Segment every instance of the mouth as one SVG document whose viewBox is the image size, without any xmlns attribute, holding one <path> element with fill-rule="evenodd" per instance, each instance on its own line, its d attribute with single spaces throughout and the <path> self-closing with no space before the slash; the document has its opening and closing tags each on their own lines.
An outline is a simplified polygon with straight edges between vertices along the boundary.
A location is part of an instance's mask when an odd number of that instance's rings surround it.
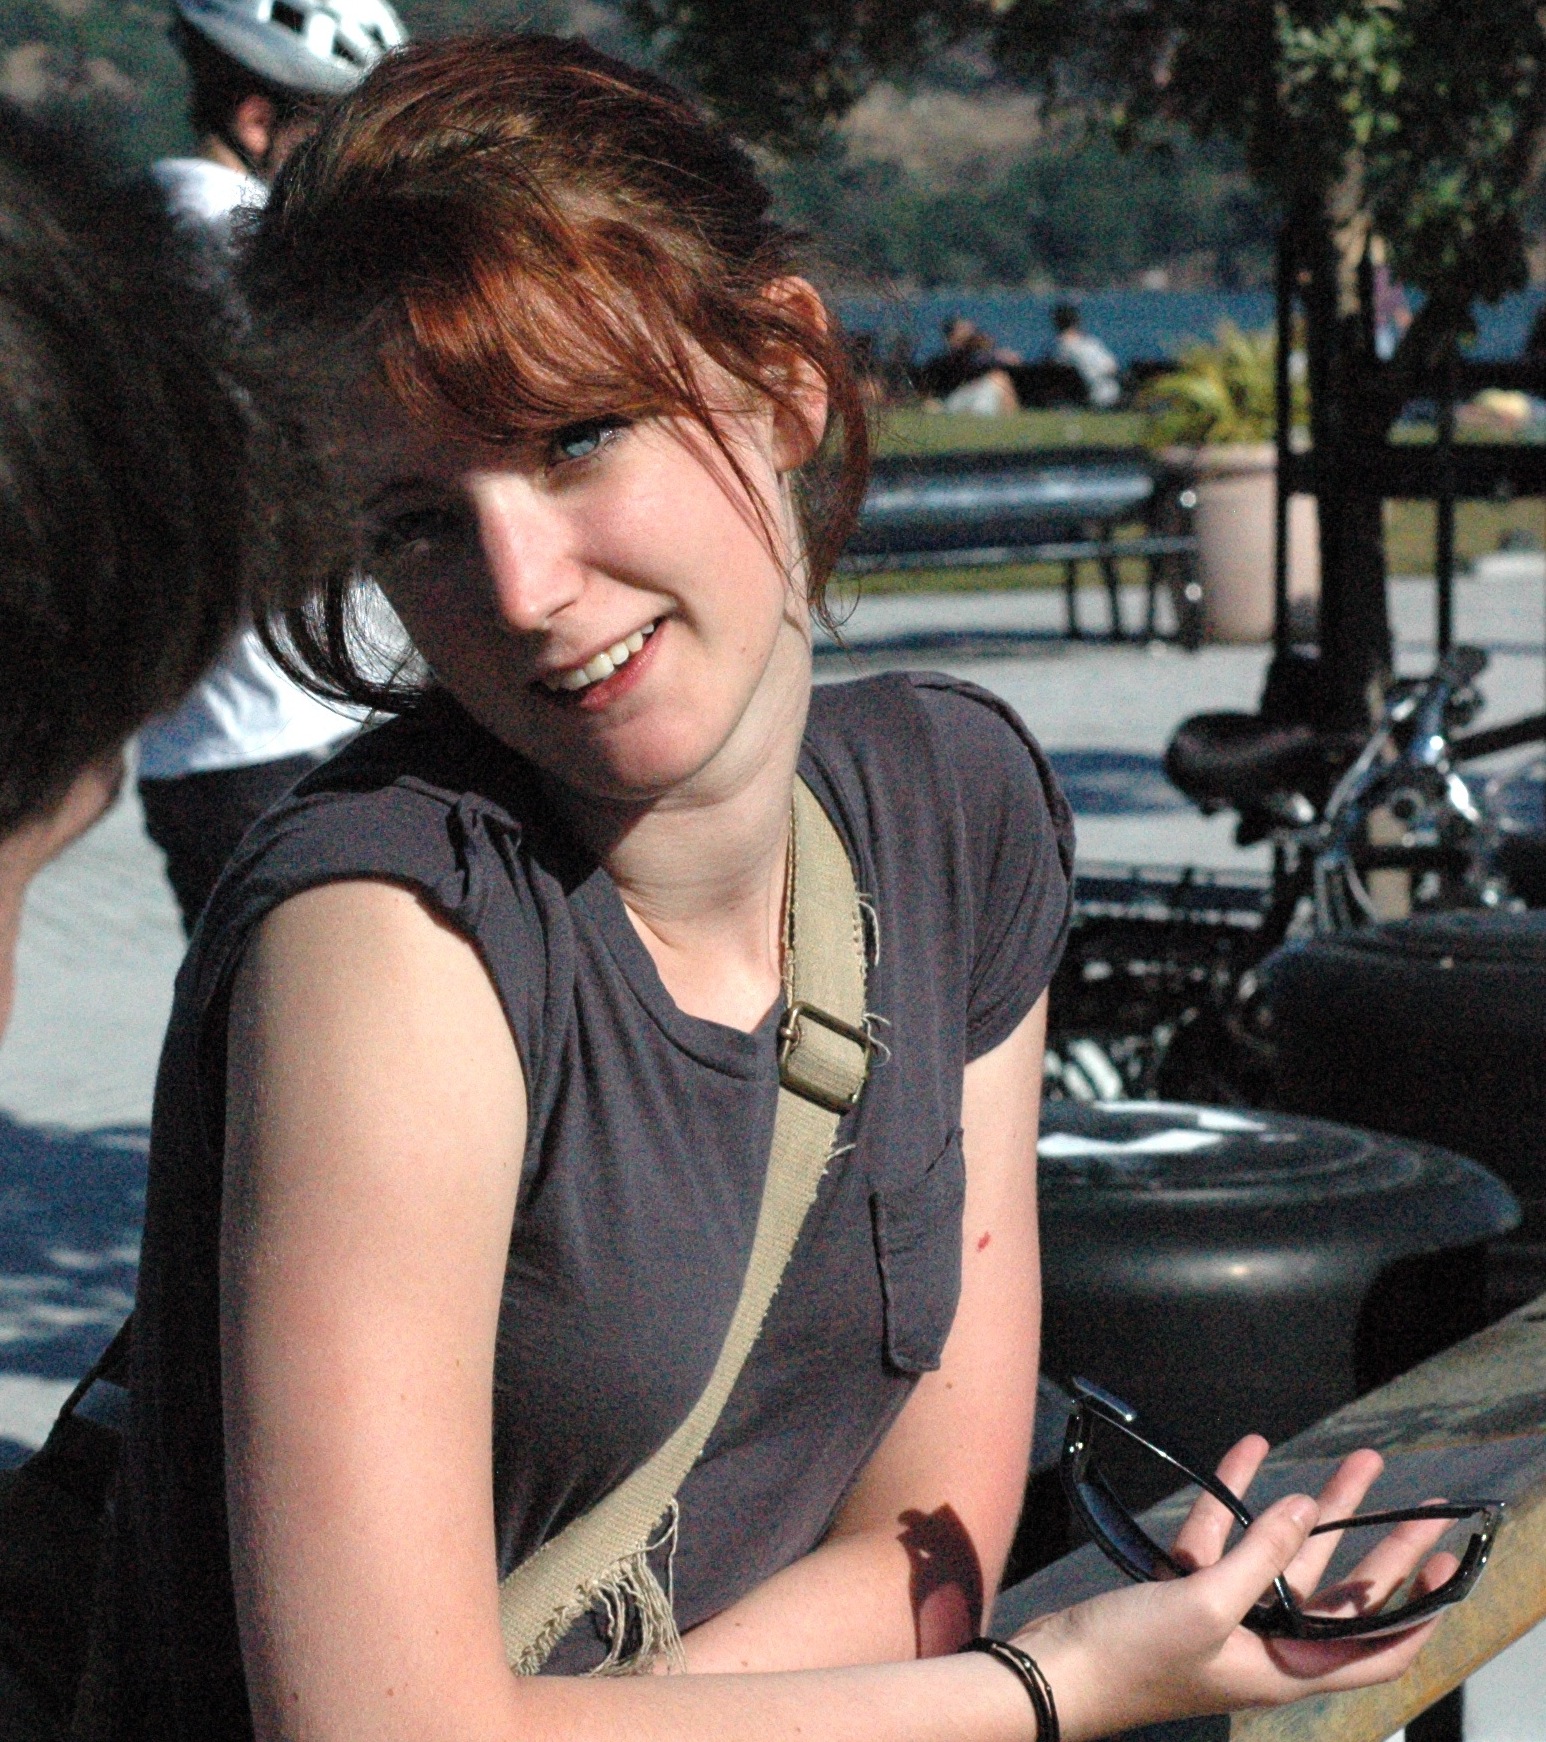
<svg viewBox="0 0 1546 1742">
<path fill-rule="evenodd" d="M 555 699 L 576 700 L 611 680 L 648 646 L 663 620 L 656 619 L 594 655 L 582 664 L 542 675 L 536 680 L 537 686 Z"/>
</svg>

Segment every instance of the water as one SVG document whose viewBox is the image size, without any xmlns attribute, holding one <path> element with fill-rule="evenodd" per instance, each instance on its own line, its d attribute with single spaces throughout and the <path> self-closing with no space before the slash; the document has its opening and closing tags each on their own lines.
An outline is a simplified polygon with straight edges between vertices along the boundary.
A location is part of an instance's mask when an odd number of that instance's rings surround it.
<svg viewBox="0 0 1546 1742">
<path fill-rule="evenodd" d="M 999 343 L 1033 360 L 1049 354 L 1055 337 L 1050 311 L 1061 301 L 1076 300 L 1085 329 L 1103 340 L 1121 363 L 1171 357 L 1188 344 L 1210 340 L 1221 321 L 1228 320 L 1247 331 L 1271 325 L 1274 301 L 1270 291 L 1157 291 L 1123 290 L 1091 293 L 1071 299 L 1065 294 L 1008 290 L 991 292 L 938 290 L 897 298 L 867 297 L 839 301 L 840 316 L 851 331 L 875 333 L 883 355 L 897 336 L 906 336 L 919 359 L 941 348 L 940 323 L 957 314 L 973 320 Z M 1517 357 L 1546 296 L 1546 289 L 1535 287 L 1476 310 L 1478 331 L 1473 356 L 1490 359 Z"/>
</svg>

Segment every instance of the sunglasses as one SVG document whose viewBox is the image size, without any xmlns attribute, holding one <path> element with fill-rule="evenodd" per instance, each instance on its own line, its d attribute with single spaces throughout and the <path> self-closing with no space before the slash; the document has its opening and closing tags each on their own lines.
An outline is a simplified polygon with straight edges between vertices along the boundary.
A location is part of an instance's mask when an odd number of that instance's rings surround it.
<svg viewBox="0 0 1546 1742">
<path fill-rule="evenodd" d="M 1170 1467 L 1221 1503 L 1244 1529 L 1254 1523 L 1254 1512 L 1217 1478 L 1192 1469 L 1135 1431 L 1136 1411 L 1088 1380 L 1071 1380 L 1075 1403 L 1066 1431 L 1061 1462 L 1061 1481 L 1073 1510 L 1104 1555 L 1132 1580 L 1150 1582 L 1186 1576 L 1191 1571 L 1150 1537 L 1098 1468 L 1093 1440 L 1097 1431 L 1111 1430 Z M 1475 1530 L 1454 1574 L 1438 1588 L 1374 1613 L 1340 1618 L 1305 1612 L 1281 1574 L 1274 1579 L 1272 1589 L 1245 1617 L 1242 1625 L 1262 1636 L 1318 1641 L 1374 1637 L 1407 1629 L 1467 1596 L 1485 1566 L 1505 1508 L 1502 1502 L 1461 1500 L 1376 1512 L 1318 1524 L 1310 1535 L 1381 1529 L 1402 1523 L 1435 1519 L 1476 1521 Z"/>
</svg>

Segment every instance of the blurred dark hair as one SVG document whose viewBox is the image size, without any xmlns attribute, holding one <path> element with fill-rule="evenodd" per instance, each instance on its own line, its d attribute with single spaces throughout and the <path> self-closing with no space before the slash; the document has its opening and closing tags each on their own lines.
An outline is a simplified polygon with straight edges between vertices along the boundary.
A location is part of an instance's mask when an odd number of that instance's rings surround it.
<svg viewBox="0 0 1546 1742">
<path fill-rule="evenodd" d="M 1065 301 L 1054 306 L 1051 317 L 1055 329 L 1060 333 L 1071 330 L 1080 325 L 1080 314 L 1076 305 Z"/>
<path fill-rule="evenodd" d="M 251 508 L 247 461 L 256 427 L 220 366 L 226 335 L 219 306 L 193 287 L 183 246 L 151 185 L 116 179 L 88 144 L 0 103 L 0 835 L 52 808 L 79 772 L 115 748 L 151 714 L 175 704 L 218 651 L 240 619 L 246 554 L 271 534 Z"/>
<path fill-rule="evenodd" d="M 574 40 L 514 34 L 416 44 L 384 58 L 289 161 L 250 237 L 243 283 L 259 329 L 323 397 L 352 336 L 364 335 L 394 394 L 410 413 L 493 444 L 558 429 L 589 417 L 678 415 L 699 424 L 744 486 L 747 481 L 706 394 L 699 362 L 705 357 L 748 392 L 791 407 L 802 369 L 826 384 L 833 458 L 797 481 L 807 590 L 819 615 L 832 566 L 852 528 L 865 487 L 869 454 L 865 412 L 841 332 L 814 307 L 765 295 L 772 283 L 798 270 L 795 238 L 769 217 L 770 199 L 743 147 L 672 87 Z M 269 627 L 275 657 L 321 693 L 387 709 L 413 705 L 413 687 L 382 680 L 351 565 L 293 587 Z"/>
</svg>

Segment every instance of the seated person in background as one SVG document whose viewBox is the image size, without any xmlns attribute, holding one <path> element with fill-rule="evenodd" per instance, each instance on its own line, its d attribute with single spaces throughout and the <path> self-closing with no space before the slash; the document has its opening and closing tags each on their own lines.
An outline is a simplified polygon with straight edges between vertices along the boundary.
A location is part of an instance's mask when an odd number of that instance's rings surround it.
<svg viewBox="0 0 1546 1742">
<path fill-rule="evenodd" d="M 924 363 L 918 373 L 918 390 L 926 402 L 936 402 L 936 409 L 992 415 L 1009 414 L 1019 409 L 1019 399 L 1008 369 L 1022 362 L 1018 353 L 997 346 L 991 337 L 966 318 L 957 316 L 941 324 L 947 348 Z"/>
<path fill-rule="evenodd" d="M 187 260 L 153 189 L 115 182 L 89 149 L 0 104 L 0 1028 L 10 1013 L 16 943 L 26 885 L 39 870 L 111 805 L 123 777 L 123 743 L 150 714 L 175 706 L 239 621 L 250 530 L 246 456 L 257 426 L 230 391 L 221 363 L 223 318 L 189 282 Z"/>
<path fill-rule="evenodd" d="M 1110 408 L 1121 398 L 1118 363 L 1110 350 L 1097 338 L 1082 329 L 1078 309 L 1071 304 L 1063 303 L 1053 309 L 1052 320 L 1058 335 L 1051 359 L 1075 368 L 1084 380 L 1090 405 L 1097 408 Z"/>
</svg>

